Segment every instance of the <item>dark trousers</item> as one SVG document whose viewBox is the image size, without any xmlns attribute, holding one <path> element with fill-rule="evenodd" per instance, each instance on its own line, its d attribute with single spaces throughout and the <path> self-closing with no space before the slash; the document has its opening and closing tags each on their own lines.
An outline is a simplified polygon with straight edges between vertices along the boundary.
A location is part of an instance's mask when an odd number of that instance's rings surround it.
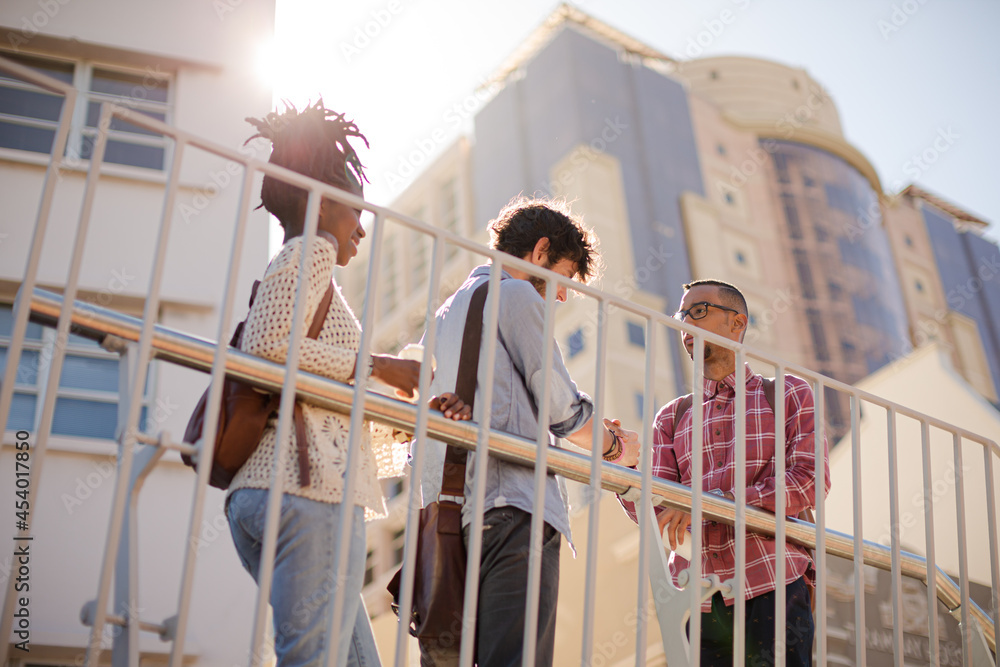
<svg viewBox="0 0 1000 667">
<path fill-rule="evenodd" d="M 786 586 L 786 665 L 790 667 L 811 665 L 811 659 L 814 628 L 809 587 L 803 577 Z M 745 665 L 755 667 L 774 665 L 775 637 L 775 591 L 746 600 Z M 712 598 L 712 610 L 701 615 L 701 666 L 731 667 L 733 663 L 733 634 L 735 606 L 727 606 L 721 593 L 716 593 Z"/>
<path fill-rule="evenodd" d="M 514 667 L 522 664 L 522 653 L 525 625 L 531 514 L 514 507 L 502 507 L 487 511 L 484 521 L 476 631 L 475 663 L 480 667 Z M 558 593 L 560 533 L 546 523 L 543 528 L 543 537 L 535 665 L 545 667 L 553 664 L 555 619 Z M 422 667 L 450 667 L 459 663 L 459 644 L 445 648 L 420 641 Z M 468 545 L 468 528 L 464 535 Z"/>
</svg>

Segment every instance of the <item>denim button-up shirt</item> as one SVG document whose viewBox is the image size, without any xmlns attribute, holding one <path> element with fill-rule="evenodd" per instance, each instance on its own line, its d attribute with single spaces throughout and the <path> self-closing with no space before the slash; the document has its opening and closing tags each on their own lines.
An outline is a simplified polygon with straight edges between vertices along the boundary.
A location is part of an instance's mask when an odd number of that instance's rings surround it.
<svg viewBox="0 0 1000 667">
<path fill-rule="evenodd" d="M 498 344 L 494 366 L 491 428 L 535 440 L 538 427 L 536 396 L 540 396 L 543 388 L 543 334 L 545 302 L 528 280 L 513 279 L 504 271 L 500 289 Z M 437 329 L 434 353 L 437 366 L 430 390 L 433 396 L 455 390 L 461 346 L 469 304 L 474 290 L 489 278 L 490 265 L 475 268 L 463 285 L 441 306 L 436 315 Z M 589 396 L 579 391 L 567 371 L 556 344 L 550 373 L 550 435 L 563 438 L 579 429 L 592 417 L 593 403 Z M 533 469 L 499 460 L 490 456 L 487 462 L 484 512 L 500 506 L 513 506 L 530 513 L 534 494 Z M 550 474 L 546 486 L 544 521 L 571 540 L 568 507 L 562 479 Z M 446 443 L 428 440 L 421 485 L 424 505 L 435 501 L 440 491 Z M 470 451 L 467 464 L 463 526 L 471 523 L 472 487 L 475 471 L 475 453 Z M 480 422 L 483 408 L 481 400 L 486 366 L 480 363 L 473 420 Z M 480 361 L 486 362 L 485 346 L 488 333 L 484 328 Z"/>
</svg>

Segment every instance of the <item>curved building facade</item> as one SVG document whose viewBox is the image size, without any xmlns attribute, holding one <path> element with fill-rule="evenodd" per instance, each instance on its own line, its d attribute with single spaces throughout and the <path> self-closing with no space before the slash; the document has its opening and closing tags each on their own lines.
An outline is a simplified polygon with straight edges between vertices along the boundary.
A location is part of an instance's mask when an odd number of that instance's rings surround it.
<svg viewBox="0 0 1000 667">
<path fill-rule="evenodd" d="M 793 266 L 796 290 L 801 300 L 817 369 L 831 369 L 838 378 L 852 384 L 908 351 L 908 323 L 891 248 L 882 221 L 879 197 L 866 178 L 842 159 L 823 150 L 800 143 L 765 139 L 760 142 L 770 152 L 774 172 L 770 184 L 782 212 L 783 240 Z"/>
</svg>

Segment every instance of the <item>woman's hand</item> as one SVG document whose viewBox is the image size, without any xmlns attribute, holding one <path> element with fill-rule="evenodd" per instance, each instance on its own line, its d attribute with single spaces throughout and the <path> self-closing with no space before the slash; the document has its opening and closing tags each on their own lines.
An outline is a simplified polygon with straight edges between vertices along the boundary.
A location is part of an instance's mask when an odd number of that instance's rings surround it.
<svg viewBox="0 0 1000 667">
<path fill-rule="evenodd" d="M 372 355 L 373 360 L 372 377 L 377 379 L 397 389 L 397 393 L 402 397 L 413 398 L 415 390 L 419 387 L 419 378 L 421 365 L 419 361 L 402 359 L 389 355 Z"/>
<path fill-rule="evenodd" d="M 631 467 L 637 466 L 639 462 L 640 446 L 638 433 L 622 427 L 620 420 L 614 420 L 604 419 L 605 428 L 619 437 L 623 451 L 622 456 L 615 463 L 622 466 Z"/>
<path fill-rule="evenodd" d="M 451 392 L 447 392 L 438 396 L 432 397 L 429 401 L 429 408 L 441 411 L 445 417 L 456 421 L 471 420 L 472 414 L 472 407 L 466 403 L 455 394 Z"/>
</svg>

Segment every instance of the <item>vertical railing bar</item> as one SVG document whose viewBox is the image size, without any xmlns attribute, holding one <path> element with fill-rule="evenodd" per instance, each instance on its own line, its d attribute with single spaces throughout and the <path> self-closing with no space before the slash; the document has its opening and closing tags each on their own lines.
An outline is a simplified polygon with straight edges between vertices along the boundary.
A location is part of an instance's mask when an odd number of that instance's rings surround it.
<svg viewBox="0 0 1000 667">
<path fill-rule="evenodd" d="M 545 505 L 548 476 L 547 462 L 550 437 L 549 430 L 551 406 L 551 380 L 554 352 L 554 324 L 556 299 L 559 288 L 550 278 L 546 278 L 545 311 L 543 330 L 543 387 L 537 408 L 538 416 L 537 448 L 534 473 L 534 493 L 530 531 L 526 601 L 522 658 L 522 664 L 526 667 L 534 667 L 535 663 L 539 609 L 540 583 Z M 597 431 L 596 414 L 592 418 L 593 430 Z"/>
<path fill-rule="evenodd" d="M 600 480 L 600 470 L 603 462 L 601 444 L 603 440 L 602 426 L 597 425 L 604 414 L 607 348 L 607 302 L 600 298 L 597 303 L 598 309 L 597 332 L 597 346 L 595 364 L 594 404 L 592 438 L 590 457 L 590 477 L 588 491 L 590 502 L 588 509 L 588 532 L 584 587 L 584 617 L 582 629 L 581 665 L 590 665 L 592 661 L 593 645 L 592 636 L 593 632 L 597 574 L 597 561 L 600 502 L 602 491 Z"/>
<path fill-rule="evenodd" d="M 244 164 L 244 176 L 242 180 L 237 218 L 234 228 L 229 262 L 217 330 L 217 346 L 214 354 L 203 435 L 203 443 L 198 466 L 195 493 L 191 510 L 184 562 L 181 577 L 177 616 L 170 658 L 170 667 L 182 667 L 184 657 L 183 652 L 193 585 L 193 579 L 198 553 L 198 537 L 204 509 L 204 503 L 214 452 L 225 373 L 225 366 L 228 347 L 226 336 L 233 314 L 237 282 L 236 277 L 240 264 L 243 248 L 244 235 L 249 214 L 255 170 Z"/>
<path fill-rule="evenodd" d="M 60 123 L 54 139 L 44 180 L 42 193 L 24 273 L 13 308 L 13 325 L 10 344 L 7 350 L 7 365 L 0 388 L 0 433 L 5 433 L 12 403 L 18 369 L 29 317 L 31 296 L 36 284 L 38 270 L 56 187 L 61 177 L 60 171 L 69 133 L 70 123 L 76 102 L 77 90 L 73 88 L 66 91 L 60 115 Z M 32 464 L 29 480 L 28 507 L 35 507 L 47 445 L 47 438 L 41 440 L 36 436 L 32 454 Z M 0 637 L 10 637 L 13 626 L 14 605 L 18 596 L 13 595 L 16 577 L 8 577 L 2 612 L 0 616 Z M 10 643 L 6 641 L 0 641 L 0 664 L 7 664 Z M 30 533 L 33 513 L 29 512 L 26 529 L 23 533 Z M 14 562 L 14 546 L 10 562 Z"/>
<path fill-rule="evenodd" d="M 657 410 L 655 384 L 656 341 L 655 337 L 656 327 L 652 319 L 646 319 L 646 336 L 643 417 L 643 422 L 640 442 L 645 443 L 640 452 L 640 469 L 642 473 L 641 501 L 638 507 L 638 515 L 640 530 L 639 559 L 637 577 L 637 584 L 636 667 L 641 667 L 646 664 L 647 620 L 647 597 L 650 565 L 647 549 L 647 541 L 661 539 L 658 535 L 650 535 L 646 528 L 649 524 L 648 514 L 651 510 L 652 451 L 653 441 L 653 422 Z"/>
<path fill-rule="evenodd" d="M 703 569 L 703 528 L 702 521 L 704 462 L 704 357 L 705 340 L 699 329 L 694 335 L 693 352 L 692 421 L 691 483 L 692 495 L 691 522 L 691 548 L 690 575 L 688 587 L 690 610 L 689 634 L 691 656 L 700 656 L 701 636 L 701 604 Z M 698 664 L 698 659 L 691 659 L 692 664 Z"/>
<path fill-rule="evenodd" d="M 854 543 L 855 612 L 855 631 L 856 663 L 857 667 L 865 667 L 866 663 L 865 583 L 863 564 L 863 541 L 857 538 Z M 850 402 L 851 412 L 851 431 L 853 490 L 854 536 L 861 536 L 863 523 L 862 518 L 861 458 L 860 445 L 860 398 L 852 393 Z"/>
<path fill-rule="evenodd" d="M 776 526 L 775 539 L 776 543 L 775 562 L 775 652 L 775 667 L 784 667 L 786 660 L 787 642 L 787 612 L 786 603 L 787 569 L 786 554 L 787 550 L 786 535 L 786 441 L 785 425 L 786 419 L 786 408 L 785 367 L 779 364 L 776 368 L 775 383 L 775 403 L 774 407 L 775 423 L 775 512 Z"/>
<path fill-rule="evenodd" d="M 374 296 L 379 276 L 374 261 L 369 264 L 369 274 L 365 292 L 372 298 L 366 298 L 361 323 L 361 336 L 355 369 L 354 385 L 356 394 L 352 407 L 348 442 L 347 471 L 342 502 L 342 520 L 339 527 L 338 554 L 335 558 L 335 580 L 338 584 L 333 593 L 329 637 L 330 657 L 327 663 L 332 665 L 340 639 L 341 629 L 344 624 L 345 586 L 338 583 L 345 581 L 349 556 L 350 540 L 354 522 L 354 494 L 357 483 L 357 459 L 360 453 L 360 444 L 365 436 L 364 408 L 368 383 L 367 369 L 374 336 L 374 316 L 377 306 Z M 381 249 L 387 223 L 382 212 L 376 214 L 372 230 L 372 245 Z M 387 284 L 386 289 L 393 289 L 392 284 Z"/>
<path fill-rule="evenodd" d="M 112 665 L 121 665 L 122 657 L 128 667 L 139 667 L 139 631 L 137 610 L 138 580 L 138 522 L 136 517 L 137 501 L 133 484 L 136 476 L 129 474 L 129 493 L 126 500 L 127 509 L 123 519 L 123 537 L 119 543 L 114 575 L 114 597 L 113 604 L 117 612 L 129 623 L 113 641 L 112 648 Z M 119 355 L 118 372 L 119 392 L 128 387 L 133 370 L 130 366 L 130 357 L 127 346 Z M 126 431 L 129 408 L 129 401 L 118 397 L 116 433 L 122 434 Z"/>
<path fill-rule="evenodd" d="M 990 447 L 983 447 L 984 461 L 984 472 L 987 501 L 987 522 L 989 529 L 990 551 L 991 590 L 992 606 L 991 613 L 993 622 L 995 639 L 1000 639 L 1000 553 L 998 553 L 997 504 L 994 475 L 993 456 Z"/>
<path fill-rule="evenodd" d="M 825 511 L 826 487 L 825 483 L 827 458 L 825 411 L 825 385 L 820 379 L 814 383 L 814 413 L 815 435 L 814 443 L 815 479 L 814 487 L 815 491 L 816 548 L 814 552 L 816 563 L 814 564 L 817 576 L 815 593 L 817 614 L 818 618 L 814 618 L 817 639 L 816 644 L 819 667 L 826 667 L 827 661 L 826 578 L 827 580 L 825 533 L 826 520 Z"/>
<path fill-rule="evenodd" d="M 924 504 L 927 586 L 929 645 L 929 662 L 933 667 L 937 667 L 940 661 L 939 650 L 939 640 L 937 618 L 937 573 L 934 538 L 933 503 L 933 474 L 930 447 L 929 425 L 925 420 L 921 420 L 921 447 L 923 463 Z"/>
<path fill-rule="evenodd" d="M 964 483 L 964 469 L 962 447 L 962 437 L 957 433 L 953 433 L 955 477 L 956 511 L 959 557 L 961 608 L 960 612 L 962 640 L 963 664 L 971 664 L 973 660 L 972 646 L 973 636 L 973 629 L 970 623 L 969 608 L 969 584 L 967 532 Z"/>
<path fill-rule="evenodd" d="M 489 434 L 491 430 L 493 387 L 493 380 L 497 351 L 501 278 L 503 269 L 501 261 L 494 260 L 491 266 L 483 332 L 485 358 L 480 358 L 480 368 L 484 370 L 476 402 L 476 410 L 480 415 L 480 425 L 475 456 L 475 468 L 472 488 L 473 496 L 469 534 L 462 632 L 459 667 L 471 667 L 474 653 L 482 546 L 483 521 Z"/>
<path fill-rule="evenodd" d="M 396 635 L 395 667 L 405 667 L 408 654 L 409 621 L 413 602 L 413 589 L 421 497 L 421 484 L 425 463 L 427 425 L 429 414 L 428 395 L 432 372 L 432 362 L 436 341 L 437 320 L 434 306 L 437 299 L 441 272 L 444 261 L 444 243 L 438 234 L 433 239 L 433 248 L 428 286 L 423 359 L 421 364 L 418 410 L 414 433 L 415 444 L 411 465 L 410 484 L 404 542 L 399 619 Z M 373 293 L 365 299 L 375 299 Z"/>
<path fill-rule="evenodd" d="M 746 570 L 746 498 L 747 472 L 746 437 L 747 409 L 745 352 L 741 345 L 735 352 L 735 366 L 736 372 L 734 413 L 735 429 L 734 492 L 736 508 L 736 522 L 734 527 L 735 571 L 736 589 L 734 593 L 734 604 L 733 663 L 734 667 L 740 667 L 744 664 L 746 615 L 746 579 L 743 574 Z"/>
<path fill-rule="evenodd" d="M 312 262 L 311 252 L 317 231 L 321 197 L 317 189 L 311 189 L 308 194 L 295 297 L 288 349 L 285 362 L 285 374 L 279 406 L 279 414 L 275 440 L 275 451 L 264 521 L 264 537 L 261 547 L 261 556 L 258 574 L 258 588 L 251 644 L 250 667 L 258 667 L 263 664 L 263 645 L 266 634 L 265 626 L 267 610 L 272 583 L 277 541 L 278 523 L 283 498 L 284 472 L 296 396 L 295 389 L 298 377 L 301 342 L 305 332 L 305 314 L 308 303 L 308 283 Z"/>
<path fill-rule="evenodd" d="M 895 409 L 889 408 L 887 412 L 888 473 L 889 479 L 890 536 L 891 556 L 891 587 L 893 618 L 893 664 L 897 667 L 903 667 L 904 659 L 902 624 L 902 578 L 900 558 L 899 525 L 898 470 L 897 439 L 897 417 Z"/>
<path fill-rule="evenodd" d="M 86 665 L 94 665 L 99 661 L 112 575 L 120 540 L 134 452 L 135 436 L 131 424 L 137 423 L 144 385 L 145 371 L 148 364 L 152 324 L 146 322 L 149 300 L 158 296 L 151 293 L 147 299 L 135 370 L 135 380 L 141 379 L 138 394 L 133 385 L 129 402 L 129 417 L 125 428 L 118 436 L 120 444 L 115 489 L 95 607 L 95 612 L 86 654 Z M 78 235 L 86 236 L 106 146 L 108 129 L 116 107 L 109 103 L 102 103 L 97 138 L 93 151 Z M 57 335 L 56 350 L 50 370 L 50 387 L 57 387 L 68 338 L 69 312 L 76 297 L 78 275 L 85 238 L 74 251 L 80 253 L 79 259 L 75 256 L 70 280 L 66 290 Z M 54 407 L 56 390 L 47 391 L 39 432 L 47 438 L 50 430 Z M 176 185 L 180 168 L 171 169 L 168 191 Z M 174 150 L 182 152 L 185 144 L 178 142 Z M 165 251 L 158 248 L 158 261 Z M 157 278 L 155 265 L 151 279 Z M 151 288 L 159 286 L 155 283 L 151 283 Z M 169 203 L 165 200 L 165 212 Z M 143 342 L 146 348 L 143 356 Z"/>
<path fill-rule="evenodd" d="M 154 324 L 158 319 L 162 279 L 165 268 L 174 208 L 180 179 L 180 169 L 184 152 L 187 147 L 187 140 L 179 139 L 175 142 L 165 194 L 153 263 L 143 309 L 142 327 L 137 346 L 128 401 L 128 414 L 125 426 L 119 436 L 121 445 L 119 470 L 115 491 L 115 497 L 108 537 L 108 554 L 117 550 L 123 529 L 124 503 L 129 501 L 128 496 L 139 429 L 139 424 L 151 356 Z M 106 613 L 106 602 L 110 580 L 104 580 L 104 574 L 111 574 L 111 563 L 104 562 L 94 627 L 102 627 L 104 620 L 101 616 Z M 119 108 L 105 103 L 102 110 L 102 120 L 106 117 L 108 122 Z M 91 644 L 88 648 L 88 661 L 99 660 L 100 646 Z M 132 610 L 115 610 L 124 615 Z"/>
</svg>

